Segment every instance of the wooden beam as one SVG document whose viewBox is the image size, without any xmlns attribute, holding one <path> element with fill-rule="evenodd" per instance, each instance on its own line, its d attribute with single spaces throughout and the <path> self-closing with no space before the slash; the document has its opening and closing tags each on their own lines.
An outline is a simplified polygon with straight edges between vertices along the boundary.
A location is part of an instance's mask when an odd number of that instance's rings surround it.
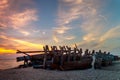
<svg viewBox="0 0 120 80">
<path fill-rule="evenodd" d="M 45 52 L 43 51 L 18 51 L 18 49 L 16 53 L 36 53 Z"/>
<path fill-rule="evenodd" d="M 40 50 L 42 51 L 23 51 L 17 50 L 16 54 L 17 53 L 29 53 L 27 54 L 32 53 L 38 53 L 45 52 L 45 51 Z M 62 50 L 54 50 L 56 52 L 60 52 Z M 68 50 L 63 50 L 64 52 L 68 52 Z M 51 51 L 53 50 L 50 51 L 47 50 L 46 52 L 53 52 Z M 71 51 L 73 51 L 72 49 Z"/>
</svg>

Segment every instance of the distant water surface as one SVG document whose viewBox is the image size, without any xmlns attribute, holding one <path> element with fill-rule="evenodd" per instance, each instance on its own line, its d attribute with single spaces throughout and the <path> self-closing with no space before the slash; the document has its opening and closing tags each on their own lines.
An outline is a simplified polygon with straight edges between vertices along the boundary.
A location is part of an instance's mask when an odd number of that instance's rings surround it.
<svg viewBox="0 0 120 80">
<path fill-rule="evenodd" d="M 19 62 L 21 63 L 16 62 L 16 60 L 12 59 L 0 59 L 0 69 L 7 69 L 16 67 L 20 65 L 21 64 L 23 63 Z"/>
<path fill-rule="evenodd" d="M 16 62 L 16 57 L 21 55 L 17 55 L 13 54 L 12 55 L 0 54 L 0 69 L 7 69 L 16 67 L 20 65 L 21 64 L 23 64 L 23 62 Z"/>
</svg>

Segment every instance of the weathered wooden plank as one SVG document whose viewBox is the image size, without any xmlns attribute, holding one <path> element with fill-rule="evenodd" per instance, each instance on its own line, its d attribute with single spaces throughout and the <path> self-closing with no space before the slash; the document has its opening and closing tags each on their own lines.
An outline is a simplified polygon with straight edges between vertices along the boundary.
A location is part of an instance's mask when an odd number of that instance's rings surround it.
<svg viewBox="0 0 120 80">
<path fill-rule="evenodd" d="M 22 61 L 24 61 L 26 57 L 27 60 L 30 60 L 30 57 L 28 56 L 22 56 L 20 57 L 15 58 L 17 59 L 17 62 Z"/>
</svg>

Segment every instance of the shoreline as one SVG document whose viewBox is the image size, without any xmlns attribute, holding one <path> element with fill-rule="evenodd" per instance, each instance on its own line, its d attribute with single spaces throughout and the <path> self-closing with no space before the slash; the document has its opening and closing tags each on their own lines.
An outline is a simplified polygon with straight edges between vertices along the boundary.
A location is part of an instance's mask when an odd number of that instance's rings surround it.
<svg viewBox="0 0 120 80">
<path fill-rule="evenodd" d="M 101 69 L 95 69 L 97 70 L 92 69 L 78 70 L 62 71 L 57 70 L 53 70 L 37 69 L 33 69 L 33 67 L 23 68 L 17 68 L 17 67 L 4 70 L 0 71 L 0 80 L 4 80 L 2 79 L 7 80 L 120 80 L 120 75 L 119 77 L 120 71 L 120 63 L 116 63 L 118 64 L 115 64 L 111 66 L 105 67 Z"/>
<path fill-rule="evenodd" d="M 106 68 L 118 65 L 120 65 L 120 60 L 116 61 L 113 61 L 113 64 L 109 66 L 105 67 L 101 67 L 103 68 Z M 19 69 L 23 68 L 24 70 L 24 68 L 19 66 L 24 66 L 22 65 L 24 64 L 13 67 L 5 69 L 0 69 L 0 70 L 4 70 L 15 69 Z M 30 67 L 25 67 L 25 68 L 29 68 Z M 85 70 L 84 68 L 83 70 Z"/>
</svg>

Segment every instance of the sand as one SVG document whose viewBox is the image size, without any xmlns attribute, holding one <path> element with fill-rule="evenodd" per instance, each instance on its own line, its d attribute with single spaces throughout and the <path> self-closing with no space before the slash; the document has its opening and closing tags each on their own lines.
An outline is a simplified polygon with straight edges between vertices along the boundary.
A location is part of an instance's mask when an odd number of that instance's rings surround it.
<svg viewBox="0 0 120 80">
<path fill-rule="evenodd" d="M 98 70 L 99 69 L 95 70 L 93 69 L 79 70 L 65 71 L 51 70 L 38 69 L 34 69 L 31 67 L 27 68 L 15 69 L 1 70 L 0 73 L 0 80 L 120 80 L 120 62 L 116 63 L 116 64 L 112 66 L 106 67 L 103 68 Z"/>
</svg>

